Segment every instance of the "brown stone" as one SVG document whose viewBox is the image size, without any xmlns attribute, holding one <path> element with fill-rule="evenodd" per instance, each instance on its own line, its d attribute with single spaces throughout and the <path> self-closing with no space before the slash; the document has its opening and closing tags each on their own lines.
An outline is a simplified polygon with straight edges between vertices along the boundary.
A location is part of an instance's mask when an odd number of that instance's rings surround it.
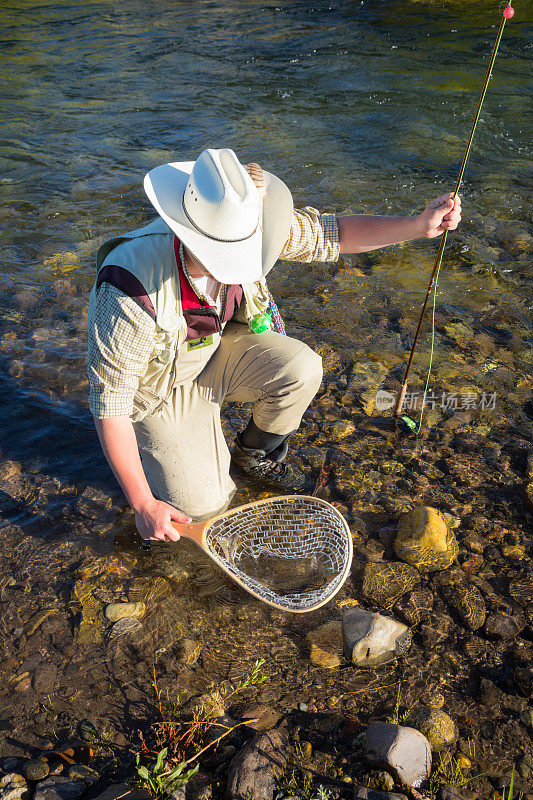
<svg viewBox="0 0 533 800">
<path fill-rule="evenodd" d="M 448 714 L 439 709 L 423 705 L 420 705 L 411 710 L 409 717 L 409 723 L 423 734 L 430 743 L 432 751 L 438 751 L 449 747 L 454 744 L 458 737 L 458 729 L 455 723 Z"/>
<path fill-rule="evenodd" d="M 433 608 L 433 595 L 431 591 L 424 589 L 410 592 L 399 599 L 394 606 L 394 610 L 405 623 L 411 626 L 417 625 L 421 621 L 427 618 Z"/>
<path fill-rule="evenodd" d="M 333 668 L 337 667 L 341 664 L 343 657 L 343 634 L 342 623 L 339 619 L 326 623 L 311 631 L 306 635 L 310 646 L 310 660 L 315 665 L 327 668 Z"/>
<path fill-rule="evenodd" d="M 271 730 L 279 721 L 281 717 L 280 713 L 270 706 L 262 705 L 264 704 L 255 703 L 248 707 L 242 714 L 242 719 L 247 721 L 247 726 L 259 732 Z"/>
<path fill-rule="evenodd" d="M 370 563 L 365 567 L 362 588 L 363 595 L 382 608 L 390 607 L 401 596 L 415 587 L 420 580 L 420 576 L 417 570 L 410 566 L 395 562 L 382 562 L 378 563 Z"/>
<path fill-rule="evenodd" d="M 456 538 L 442 515 L 437 509 L 427 506 L 422 506 L 413 509 L 400 517 L 397 536 L 394 545 L 395 552 L 399 559 L 415 567 L 421 572 L 425 573 L 445 569 L 451 565 L 457 556 L 458 552 L 458 544 Z"/>
</svg>

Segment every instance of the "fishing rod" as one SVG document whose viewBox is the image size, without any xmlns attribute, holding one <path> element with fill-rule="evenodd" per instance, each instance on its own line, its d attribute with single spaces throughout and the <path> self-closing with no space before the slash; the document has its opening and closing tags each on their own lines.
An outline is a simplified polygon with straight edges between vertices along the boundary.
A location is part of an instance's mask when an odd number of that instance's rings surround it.
<svg viewBox="0 0 533 800">
<path fill-rule="evenodd" d="M 402 385 L 398 393 L 394 410 L 394 417 L 396 428 L 400 419 L 408 430 L 415 430 L 418 426 L 410 417 L 400 414 L 406 396 L 408 376 L 413 359 L 421 328 L 432 288 L 435 283 L 435 298 L 438 278 L 447 238 L 446 229 L 442 234 L 426 295 L 419 319 L 413 343 L 404 374 Z M 515 12 L 509 0 L 503 10 L 502 17 L 488 67 L 485 79 L 467 144 L 465 150 L 453 195 L 454 202 L 460 188 L 482 106 L 491 76 L 494 63 L 502 36 L 506 21 L 513 18 Z M 424 392 L 421 414 L 423 413 L 433 358 L 433 340 L 428 374 Z M 422 415 L 417 429 L 420 430 Z"/>
</svg>

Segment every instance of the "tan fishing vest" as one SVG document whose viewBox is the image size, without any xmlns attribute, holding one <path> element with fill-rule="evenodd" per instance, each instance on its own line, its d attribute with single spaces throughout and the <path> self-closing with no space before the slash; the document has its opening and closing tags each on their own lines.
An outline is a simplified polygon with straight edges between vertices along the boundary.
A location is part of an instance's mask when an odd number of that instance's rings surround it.
<svg viewBox="0 0 533 800">
<path fill-rule="evenodd" d="M 156 412 L 169 396 L 176 385 L 197 376 L 218 346 L 221 334 L 214 334 L 212 345 L 188 351 L 186 344 L 187 326 L 181 305 L 180 283 L 174 248 L 174 233 L 162 219 L 158 218 L 150 224 L 140 229 L 107 241 L 99 249 L 97 255 L 97 273 L 106 266 L 117 266 L 128 271 L 142 284 L 155 312 L 155 330 L 153 348 L 146 371 L 140 382 L 134 401 L 132 419 L 137 422 L 148 415 Z M 269 305 L 269 296 L 266 280 L 241 285 L 245 296 L 233 320 L 247 325 L 252 317 L 267 310 Z M 96 283 L 91 293 L 89 304 L 89 316 L 96 299 Z"/>
</svg>

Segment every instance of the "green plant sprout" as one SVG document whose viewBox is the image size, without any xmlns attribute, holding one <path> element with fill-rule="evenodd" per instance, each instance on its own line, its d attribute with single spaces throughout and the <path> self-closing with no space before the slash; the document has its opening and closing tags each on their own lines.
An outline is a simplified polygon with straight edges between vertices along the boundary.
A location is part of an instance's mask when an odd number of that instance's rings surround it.
<svg viewBox="0 0 533 800">
<path fill-rule="evenodd" d="M 514 800 L 514 783 L 515 771 L 515 767 L 513 764 L 511 775 L 509 787 L 507 789 L 507 796 L 505 792 L 505 787 L 503 788 L 502 793 L 502 800 Z M 518 797 L 521 798 L 523 793 L 521 791 Z"/>
<path fill-rule="evenodd" d="M 404 725 L 410 715 L 412 708 L 412 706 L 400 713 L 401 689 L 402 684 L 401 679 L 398 683 L 397 697 L 393 713 L 388 720 L 391 724 Z"/>
<path fill-rule="evenodd" d="M 253 685 L 259 685 L 267 679 L 261 669 L 266 660 L 260 659 L 255 662 L 250 673 L 233 685 L 224 681 L 211 695 L 216 700 L 213 704 L 200 703 L 194 710 L 192 720 L 184 720 L 179 713 L 179 698 L 171 702 L 167 691 L 168 711 L 164 706 L 161 692 L 158 685 L 154 666 L 152 683 L 156 699 L 156 705 L 161 719 L 151 724 L 149 736 L 155 743 L 150 747 L 140 730 L 141 749 L 136 753 L 136 766 L 139 786 L 148 790 L 153 800 L 161 800 L 177 789 L 187 784 L 199 769 L 198 759 L 209 749 L 214 748 L 238 726 L 250 724 L 249 719 L 230 727 L 222 725 L 216 719 L 224 713 L 224 705 L 239 692 Z M 212 741 L 205 743 L 206 734 L 215 723 L 218 728 L 223 728 L 223 733 Z M 151 766 L 140 762 L 143 758 L 152 758 Z"/>
<path fill-rule="evenodd" d="M 292 760 L 285 768 L 277 783 L 277 788 L 287 794 L 297 795 L 298 800 L 329 800 L 332 793 L 321 784 L 316 789 L 313 785 L 313 772 L 318 773 L 315 769 L 306 763 L 306 758 L 303 753 L 301 741 L 297 740 L 293 743 L 294 754 Z M 325 765 L 326 777 L 330 770 L 333 760 L 332 756 L 327 756 Z"/>
<path fill-rule="evenodd" d="M 463 787 L 476 778 L 480 777 L 484 773 L 479 773 L 469 776 L 465 776 L 462 771 L 456 758 L 451 755 L 449 750 L 444 755 L 440 755 L 440 760 L 437 767 L 430 776 L 429 785 L 429 797 L 433 800 L 436 798 L 439 787 L 443 783 L 447 784 L 450 786 Z M 511 800 L 511 798 L 502 798 L 502 800 Z"/>
<path fill-rule="evenodd" d="M 187 784 L 190 780 L 199 770 L 199 764 L 184 773 L 186 763 L 182 762 L 167 770 L 165 760 L 169 750 L 165 748 L 159 752 L 155 763 L 150 770 L 147 767 L 140 764 L 140 753 L 136 757 L 136 766 L 138 775 L 153 798 L 163 798 L 179 788 Z"/>
</svg>

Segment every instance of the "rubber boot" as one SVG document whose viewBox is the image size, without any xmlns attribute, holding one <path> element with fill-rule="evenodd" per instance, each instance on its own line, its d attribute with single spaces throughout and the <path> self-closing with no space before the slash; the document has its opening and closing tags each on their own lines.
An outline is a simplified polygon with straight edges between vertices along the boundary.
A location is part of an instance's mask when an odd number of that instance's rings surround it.
<svg viewBox="0 0 533 800">
<path fill-rule="evenodd" d="M 307 482 L 303 473 L 296 471 L 283 462 L 287 454 L 289 434 L 282 436 L 262 431 L 251 420 L 246 429 L 236 436 L 231 462 L 237 473 L 242 476 L 252 478 L 258 483 L 287 492 L 304 491 L 307 487 Z M 255 446 L 248 446 L 250 439 Z"/>
</svg>

